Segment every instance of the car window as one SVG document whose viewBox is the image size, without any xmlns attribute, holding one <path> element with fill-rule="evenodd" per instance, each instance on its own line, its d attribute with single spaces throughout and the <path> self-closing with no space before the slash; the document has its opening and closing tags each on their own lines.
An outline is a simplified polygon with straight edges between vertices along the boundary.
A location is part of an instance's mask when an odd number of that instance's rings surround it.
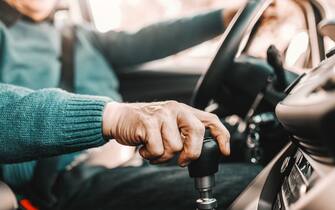
<svg viewBox="0 0 335 210">
<path fill-rule="evenodd" d="M 242 5 L 245 0 L 115 0 L 111 1 L 99 0 L 87 0 L 92 11 L 93 20 L 96 27 L 99 31 L 104 32 L 110 30 L 127 30 L 134 31 L 146 25 L 160 21 L 166 20 L 168 19 L 181 17 L 219 8 L 231 7 L 237 5 Z M 210 61 L 215 54 L 219 44 L 219 38 L 209 41 L 173 56 L 169 58 L 171 60 L 185 62 L 185 58 L 191 58 L 204 59 Z"/>
<path fill-rule="evenodd" d="M 212 9 L 230 7 L 236 5 L 240 5 L 246 0 L 145 0 L 115 0 L 111 1 L 97 0 L 87 0 L 92 16 L 93 22 L 98 31 L 104 32 L 110 30 L 127 30 L 134 31 L 144 26 L 152 23 L 169 19 L 176 18 L 195 13 Z M 248 45 L 246 53 L 251 56 L 265 58 L 267 49 L 272 43 L 276 46 L 284 56 L 284 65 L 290 68 L 304 71 L 308 66 L 310 55 L 309 36 L 307 31 L 306 20 L 303 10 L 295 1 L 289 0 L 276 0 L 266 11 L 262 19 L 260 27 L 257 31 L 253 39 Z M 209 65 L 218 48 L 220 41 L 220 37 L 214 39 L 165 59 L 171 61 L 181 63 L 189 62 L 187 60 L 196 58 L 197 61 L 202 60 Z M 326 50 L 335 44 L 330 40 L 325 38 Z M 334 7 L 335 3 L 330 0 L 321 0 Z"/>
<path fill-rule="evenodd" d="M 326 18 L 329 19 L 335 19 L 335 1 L 333 0 L 319 0 L 320 3 L 324 6 L 325 6 L 326 10 Z M 335 42 L 328 37 L 324 37 L 325 50 L 326 52 L 332 48 L 335 47 Z"/>
<path fill-rule="evenodd" d="M 284 64 L 285 66 L 290 67 L 304 68 L 308 59 L 309 53 L 309 39 L 305 17 L 302 8 L 292 0 L 277 0 L 266 10 L 260 22 L 260 26 L 256 32 L 246 52 L 249 55 L 257 57 L 265 58 L 267 49 L 273 43 L 283 56 Z"/>
</svg>

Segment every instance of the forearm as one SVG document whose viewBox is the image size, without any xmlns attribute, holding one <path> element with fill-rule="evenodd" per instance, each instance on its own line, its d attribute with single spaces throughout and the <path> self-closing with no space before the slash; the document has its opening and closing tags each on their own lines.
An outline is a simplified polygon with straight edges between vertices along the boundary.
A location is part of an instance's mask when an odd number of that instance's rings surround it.
<svg viewBox="0 0 335 210">
<path fill-rule="evenodd" d="M 94 33 L 94 42 L 114 67 L 121 67 L 130 66 L 165 57 L 176 53 L 208 40 L 222 33 L 224 29 L 222 10 L 217 10 L 217 11 L 186 18 L 158 23 L 146 27 L 134 33 L 118 32 Z"/>
<path fill-rule="evenodd" d="M 67 153 L 101 145 L 105 142 L 102 132 L 102 117 L 103 109 L 109 98 L 95 97 L 71 94 L 55 89 L 47 89 L 34 91 L 9 85 L 0 84 L 0 111 L 1 115 L 0 122 L 0 162 L 4 163 L 25 161 L 46 156 L 57 155 Z"/>
</svg>

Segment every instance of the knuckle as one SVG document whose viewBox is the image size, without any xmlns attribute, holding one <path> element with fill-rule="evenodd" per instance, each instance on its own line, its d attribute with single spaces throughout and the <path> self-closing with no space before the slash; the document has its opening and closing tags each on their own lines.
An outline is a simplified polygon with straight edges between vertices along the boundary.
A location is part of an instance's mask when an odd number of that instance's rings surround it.
<svg viewBox="0 0 335 210">
<path fill-rule="evenodd" d="M 180 142 L 175 142 L 177 143 L 173 143 L 171 146 L 171 149 L 175 152 L 180 152 L 183 148 L 183 144 Z"/>
<path fill-rule="evenodd" d="M 161 107 L 161 108 L 157 110 L 157 112 L 159 115 L 163 115 L 164 116 L 168 115 L 169 111 L 167 108 L 163 107 Z"/>
<path fill-rule="evenodd" d="M 174 100 L 170 100 L 166 102 L 168 103 L 167 104 L 171 106 L 175 106 L 179 105 L 179 102 L 178 102 Z"/>
<path fill-rule="evenodd" d="M 159 157 L 163 155 L 164 153 L 164 149 L 159 147 L 154 147 L 156 148 L 153 148 L 150 152 L 152 156 Z"/>
<path fill-rule="evenodd" d="M 175 109 L 179 107 L 180 105 L 180 103 L 176 101 L 172 100 L 168 101 L 166 102 L 168 103 L 166 103 L 169 108 Z"/>
<path fill-rule="evenodd" d="M 199 158 L 201 153 L 201 151 L 196 150 L 192 151 L 194 150 L 189 150 L 185 151 L 185 153 L 186 157 L 190 159 L 191 160 L 195 160 Z"/>
<path fill-rule="evenodd" d="M 218 116 L 214 114 L 210 113 L 209 114 L 209 118 L 211 122 L 215 122 L 216 123 L 221 122 Z"/>
<path fill-rule="evenodd" d="M 205 126 L 201 123 L 196 123 L 193 127 L 193 131 L 198 135 L 203 135 L 205 132 Z"/>
<path fill-rule="evenodd" d="M 135 132 L 135 138 L 138 139 L 143 139 L 143 133 L 142 129 L 138 128 L 137 128 Z"/>
<path fill-rule="evenodd" d="M 166 102 L 164 107 L 163 107 L 166 112 L 167 115 L 171 117 L 175 115 L 179 112 L 180 108 L 180 103 L 176 101 L 172 100 Z"/>
</svg>

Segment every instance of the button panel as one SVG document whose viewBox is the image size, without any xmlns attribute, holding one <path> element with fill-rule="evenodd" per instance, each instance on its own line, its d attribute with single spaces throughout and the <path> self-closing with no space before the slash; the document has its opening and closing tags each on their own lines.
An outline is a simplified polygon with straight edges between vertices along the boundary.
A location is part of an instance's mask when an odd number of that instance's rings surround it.
<svg viewBox="0 0 335 210">
<path fill-rule="evenodd" d="M 307 193 L 311 186 L 311 184 L 317 177 L 316 173 L 315 173 L 313 168 L 299 150 L 294 157 L 294 163 L 288 176 L 285 177 L 279 193 L 277 195 L 276 200 L 273 206 L 273 210 L 284 210 L 289 209 L 289 206 L 298 201 L 300 197 Z"/>
</svg>

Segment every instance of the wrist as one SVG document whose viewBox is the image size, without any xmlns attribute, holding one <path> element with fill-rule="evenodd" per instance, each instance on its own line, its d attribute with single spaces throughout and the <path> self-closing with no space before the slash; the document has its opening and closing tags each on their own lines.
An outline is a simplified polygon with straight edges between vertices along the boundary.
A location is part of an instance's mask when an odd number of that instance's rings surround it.
<svg viewBox="0 0 335 210">
<path fill-rule="evenodd" d="M 102 129 L 103 135 L 106 140 L 112 139 L 114 135 L 116 130 L 116 126 L 119 118 L 120 112 L 119 113 L 120 107 L 120 103 L 116 102 L 108 102 L 105 106 L 103 113 L 102 124 Z"/>
</svg>

